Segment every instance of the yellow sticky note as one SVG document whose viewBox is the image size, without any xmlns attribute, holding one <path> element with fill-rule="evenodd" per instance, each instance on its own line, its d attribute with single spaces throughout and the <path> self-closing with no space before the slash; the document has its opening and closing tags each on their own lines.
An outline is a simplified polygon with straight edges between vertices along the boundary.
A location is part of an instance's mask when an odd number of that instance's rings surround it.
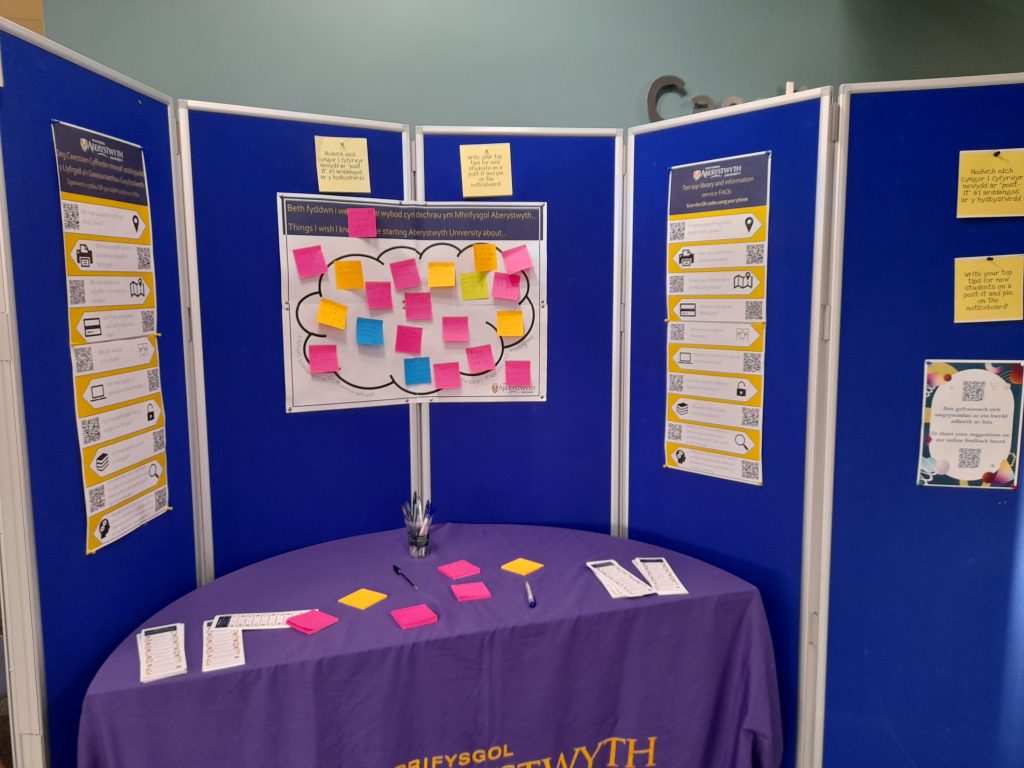
<svg viewBox="0 0 1024 768">
<path fill-rule="evenodd" d="M 464 273 L 460 276 L 461 296 L 463 301 L 485 299 L 489 298 L 486 272 L 473 272 L 471 273 Z"/>
<path fill-rule="evenodd" d="M 387 594 L 364 588 L 362 588 L 338 600 L 339 603 L 361 610 L 364 610 L 387 598 Z"/>
<path fill-rule="evenodd" d="M 970 151 L 961 151 L 959 155 L 957 218 L 1024 216 L 1024 149 L 994 149 Z"/>
<path fill-rule="evenodd" d="M 968 257 L 955 259 L 954 298 L 954 323 L 1024 320 L 1024 255 L 1006 255 L 990 257 Z"/>
<path fill-rule="evenodd" d="M 325 298 L 321 298 L 317 314 L 317 322 L 322 325 L 327 325 L 342 330 L 346 329 L 347 317 L 347 306 L 330 300 Z"/>
<path fill-rule="evenodd" d="M 501 569 L 525 576 L 543 567 L 543 564 L 527 559 L 520 557 L 501 566 Z"/>
<path fill-rule="evenodd" d="M 495 244 L 488 244 L 478 243 L 473 245 L 475 271 L 480 272 L 492 272 L 497 270 L 497 250 Z"/>
<path fill-rule="evenodd" d="M 509 143 L 460 145 L 463 198 L 509 196 L 513 194 L 512 179 L 511 152 Z"/>
<path fill-rule="evenodd" d="M 455 278 L 456 272 L 454 262 L 430 262 L 428 265 L 428 287 L 450 287 L 455 285 Z"/>
<path fill-rule="evenodd" d="M 343 290 L 362 290 L 365 286 L 361 260 L 343 260 L 335 262 L 335 280 L 337 288 Z"/>
<path fill-rule="evenodd" d="M 367 144 L 366 138 L 354 138 L 315 136 L 315 149 L 319 191 L 326 192 L 367 193 L 371 191 Z"/>
<path fill-rule="evenodd" d="M 522 311 L 517 310 L 497 311 L 497 328 L 499 337 L 512 337 L 517 338 L 524 336 L 524 323 Z"/>
</svg>

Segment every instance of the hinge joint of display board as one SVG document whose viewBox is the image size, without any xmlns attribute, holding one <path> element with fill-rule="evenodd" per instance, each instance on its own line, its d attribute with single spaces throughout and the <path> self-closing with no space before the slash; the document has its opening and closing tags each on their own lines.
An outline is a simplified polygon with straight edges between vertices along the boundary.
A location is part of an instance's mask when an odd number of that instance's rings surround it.
<svg viewBox="0 0 1024 768">
<path fill-rule="evenodd" d="M 3 63 L 2 50 L 0 50 L 0 88 L 3 88 L 5 84 L 4 81 L 3 67 Z"/>
<path fill-rule="evenodd" d="M 412 173 L 415 173 L 417 169 L 416 158 L 416 141 L 412 140 L 410 143 L 410 169 Z"/>
<path fill-rule="evenodd" d="M 10 332 L 9 313 L 0 313 L 0 362 L 10 362 L 12 354 L 12 346 Z"/>
<path fill-rule="evenodd" d="M 619 319 L 618 328 L 620 336 L 624 334 L 624 330 L 626 310 L 626 306 L 624 302 L 620 302 L 619 307 Z"/>
<path fill-rule="evenodd" d="M 830 143 L 834 143 L 838 141 L 840 105 L 837 102 L 832 104 L 830 117 L 829 136 Z"/>
<path fill-rule="evenodd" d="M 193 322 L 192 317 L 191 306 L 190 305 L 186 308 L 187 318 L 187 323 L 188 341 L 191 345 L 193 337 Z"/>
<path fill-rule="evenodd" d="M 831 304 L 825 304 L 821 306 L 821 341 L 826 342 L 830 341 L 831 323 Z"/>
<path fill-rule="evenodd" d="M 621 176 L 625 178 L 628 174 L 628 147 L 623 144 L 622 149 Z"/>
<path fill-rule="evenodd" d="M 174 123 L 175 147 L 177 156 L 181 156 L 181 148 L 182 144 L 181 135 L 181 124 L 179 119 L 175 116 L 173 117 Z"/>
</svg>

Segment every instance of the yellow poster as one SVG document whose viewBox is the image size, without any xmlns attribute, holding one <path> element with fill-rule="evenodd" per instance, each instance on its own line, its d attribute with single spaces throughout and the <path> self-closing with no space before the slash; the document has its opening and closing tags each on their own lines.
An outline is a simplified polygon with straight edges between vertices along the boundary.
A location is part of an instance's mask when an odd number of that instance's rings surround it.
<svg viewBox="0 0 1024 768">
<path fill-rule="evenodd" d="M 319 192 L 360 193 L 371 193 L 371 187 L 367 140 L 363 138 L 354 138 L 315 136 L 315 149 Z"/>
<path fill-rule="evenodd" d="M 955 259 L 954 300 L 954 323 L 1024 320 L 1024 255 L 1006 255 L 990 257 L 965 257 Z"/>
<path fill-rule="evenodd" d="M 513 194 L 511 150 L 509 143 L 460 145 L 462 188 L 464 198 L 509 196 Z"/>
<path fill-rule="evenodd" d="M 959 157 L 957 208 L 957 218 L 1024 216 L 1024 149 L 994 149 L 961 151 Z"/>
</svg>

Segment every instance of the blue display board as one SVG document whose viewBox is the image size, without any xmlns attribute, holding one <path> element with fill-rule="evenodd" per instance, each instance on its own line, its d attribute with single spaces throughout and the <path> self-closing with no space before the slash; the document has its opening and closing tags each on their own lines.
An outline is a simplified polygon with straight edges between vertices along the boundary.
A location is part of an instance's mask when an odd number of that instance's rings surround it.
<svg viewBox="0 0 1024 768">
<path fill-rule="evenodd" d="M 303 120 L 297 115 L 274 117 L 190 108 L 188 114 L 203 345 L 203 358 L 215 566 L 218 575 L 283 552 L 337 538 L 400 526 L 400 505 L 409 495 L 409 414 L 405 407 L 286 414 L 280 291 L 280 265 L 276 195 L 281 192 L 316 193 L 315 135 L 367 138 L 372 197 L 401 200 L 406 184 L 406 137 L 402 131 Z"/>
<path fill-rule="evenodd" d="M 954 258 L 1024 253 L 1024 218 L 956 219 L 959 151 L 1024 147 L 1024 84 L 982 85 L 961 83 L 955 87 L 879 91 L 854 85 L 843 119 L 849 121 L 843 250 L 842 298 L 824 756 L 829 767 L 902 765 L 1011 767 L 1024 765 L 1024 536 L 1020 490 L 972 490 L 924 487 L 916 484 L 922 413 L 923 372 L 925 359 L 1023 359 L 1024 327 L 1020 322 L 953 324 Z"/>
<path fill-rule="evenodd" d="M 440 519 L 453 521 L 545 524 L 607 532 L 610 528 L 613 343 L 613 292 L 615 281 L 621 139 L 612 130 L 603 135 L 582 135 L 470 133 L 425 133 L 421 136 L 425 201 L 462 201 L 460 144 L 510 143 L 514 195 L 493 200 L 547 203 L 547 299 L 548 303 L 547 402 L 503 404 L 435 404 L 430 406 L 431 491 Z"/>
<path fill-rule="evenodd" d="M 112 649 L 157 609 L 195 587 L 192 496 L 176 226 L 168 103 L 126 86 L 6 32 L 0 34 L 4 86 L 0 94 L 0 124 L 20 350 L 45 662 L 46 704 L 52 765 L 74 765 L 79 710 L 89 681 Z M 150 194 L 160 333 L 160 366 L 166 421 L 169 497 L 173 509 L 92 556 L 85 556 L 86 518 L 68 346 L 68 312 L 57 174 L 51 125 L 51 120 L 65 121 L 143 146 Z"/>
<path fill-rule="evenodd" d="M 793 765 L 797 710 L 805 456 L 809 353 L 818 186 L 825 169 L 820 166 L 822 112 L 828 108 L 828 90 L 824 95 L 808 93 L 771 106 L 720 115 L 634 135 L 633 144 L 629 461 L 628 536 L 676 549 L 716 565 L 751 582 L 761 591 L 773 636 L 778 669 L 786 750 L 785 765 Z M 666 241 L 669 176 L 672 166 L 766 151 L 771 153 L 763 439 L 763 487 L 665 469 L 666 376 Z"/>
</svg>

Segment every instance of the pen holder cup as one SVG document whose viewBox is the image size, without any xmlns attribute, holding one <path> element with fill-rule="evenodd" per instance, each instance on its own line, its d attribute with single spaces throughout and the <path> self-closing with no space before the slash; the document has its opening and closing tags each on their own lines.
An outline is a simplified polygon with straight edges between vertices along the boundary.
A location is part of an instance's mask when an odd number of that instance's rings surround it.
<svg viewBox="0 0 1024 768">
<path fill-rule="evenodd" d="M 429 528 L 420 529 L 412 526 L 407 526 L 407 532 L 410 558 L 422 558 L 426 557 L 429 543 Z"/>
</svg>

